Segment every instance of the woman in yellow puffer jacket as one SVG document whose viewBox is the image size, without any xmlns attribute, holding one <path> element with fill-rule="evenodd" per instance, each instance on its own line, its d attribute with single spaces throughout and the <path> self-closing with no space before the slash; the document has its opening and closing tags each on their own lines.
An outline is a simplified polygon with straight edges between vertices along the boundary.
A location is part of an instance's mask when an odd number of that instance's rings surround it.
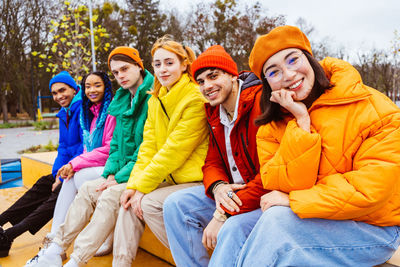
<svg viewBox="0 0 400 267">
<path fill-rule="evenodd" d="M 176 191 L 187 187 L 201 184 L 203 176 L 202 171 L 208 148 L 208 131 L 204 106 L 205 100 L 191 74 L 191 65 L 195 58 L 195 55 L 191 48 L 185 46 L 173 40 L 168 36 L 164 36 L 156 41 L 152 48 L 153 64 L 155 77 L 154 86 L 151 97 L 148 102 L 148 114 L 143 133 L 143 141 L 140 147 L 137 160 L 127 184 L 127 188 L 121 196 L 121 207 L 115 230 L 114 249 L 118 248 L 118 252 L 114 251 L 113 266 L 130 266 L 135 257 L 141 235 L 144 229 L 144 221 L 163 244 L 168 248 L 168 242 L 164 226 L 162 206 L 165 199 L 168 195 Z"/>
<path fill-rule="evenodd" d="M 319 63 L 313 58 L 309 40 L 297 27 L 281 25 L 257 40 L 252 50 L 249 61 L 252 71 L 263 80 L 263 95 L 260 103 L 263 114 L 258 118 L 257 148 L 260 162 L 260 171 L 264 188 L 272 191 L 263 196 L 260 203 L 263 213 L 244 245 L 238 260 L 238 266 L 373 266 L 387 261 L 399 245 L 400 239 L 400 111 L 395 104 L 377 90 L 364 85 L 358 72 L 349 63 L 329 57 Z"/>
</svg>

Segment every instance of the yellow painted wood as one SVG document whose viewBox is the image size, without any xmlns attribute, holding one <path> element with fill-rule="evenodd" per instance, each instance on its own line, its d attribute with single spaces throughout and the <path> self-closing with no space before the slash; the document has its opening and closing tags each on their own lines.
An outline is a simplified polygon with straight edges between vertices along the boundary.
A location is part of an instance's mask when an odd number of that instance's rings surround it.
<svg viewBox="0 0 400 267">
<path fill-rule="evenodd" d="M 41 177 L 45 175 L 51 174 L 52 166 L 57 155 L 57 152 L 44 152 L 42 153 L 34 153 L 30 154 L 26 153 L 21 156 L 21 168 L 23 184 L 28 188 L 29 188 Z"/>
<path fill-rule="evenodd" d="M 164 246 L 155 236 L 148 227 L 146 224 L 145 229 L 145 230 L 141 239 L 139 246 L 143 249 L 156 256 L 172 264 L 173 265 L 175 265 L 173 258 L 169 249 Z"/>
</svg>

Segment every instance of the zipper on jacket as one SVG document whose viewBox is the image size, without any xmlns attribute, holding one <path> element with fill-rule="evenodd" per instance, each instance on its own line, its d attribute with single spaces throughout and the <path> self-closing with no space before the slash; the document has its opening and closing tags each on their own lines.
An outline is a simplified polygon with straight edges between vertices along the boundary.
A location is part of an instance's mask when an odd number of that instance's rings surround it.
<svg viewBox="0 0 400 267">
<path fill-rule="evenodd" d="M 248 131 L 249 127 L 250 115 L 249 115 L 247 120 L 246 121 L 246 146 L 250 145 L 249 144 Z"/>
<path fill-rule="evenodd" d="M 170 176 L 175 185 L 177 185 L 177 183 L 174 179 L 171 173 Z"/>
<path fill-rule="evenodd" d="M 161 98 L 160 100 L 157 96 L 157 98 L 159 101 L 164 112 L 168 119 L 169 121 L 170 119 L 164 106 L 161 100 Z M 169 174 L 169 175 L 171 178 L 174 184 L 177 185 L 177 183 L 174 179 L 172 175 L 173 174 Z"/>
<path fill-rule="evenodd" d="M 70 117 L 69 119 L 68 110 L 66 113 L 66 126 L 67 130 L 69 127 L 69 123 Z"/>
<path fill-rule="evenodd" d="M 168 119 L 169 121 L 170 119 L 165 108 L 165 107 L 162 102 L 161 99 L 157 98 L 159 101 L 164 112 Z"/>
<path fill-rule="evenodd" d="M 246 157 L 253 171 L 253 174 L 256 175 L 257 173 L 255 166 L 250 156 L 248 151 L 244 140 L 243 133 L 240 134 L 243 147 Z"/>
<path fill-rule="evenodd" d="M 221 151 L 216 139 L 216 138 L 212 130 L 212 128 L 209 122 L 207 120 L 207 124 L 210 132 L 212 136 L 214 142 L 216 146 L 220 156 L 223 163 L 223 166 L 230 182 L 231 183 L 233 183 L 233 179 L 231 178 L 231 174 L 228 167 L 227 167 Z"/>
</svg>

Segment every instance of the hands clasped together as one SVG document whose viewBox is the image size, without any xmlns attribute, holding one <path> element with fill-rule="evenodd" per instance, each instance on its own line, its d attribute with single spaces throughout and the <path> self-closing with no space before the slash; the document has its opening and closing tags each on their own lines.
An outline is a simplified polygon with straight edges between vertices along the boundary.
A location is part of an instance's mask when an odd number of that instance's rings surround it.
<svg viewBox="0 0 400 267">
<path fill-rule="evenodd" d="M 55 181 L 52 186 L 52 190 L 53 192 L 56 188 L 61 182 L 59 178 L 61 177 L 62 178 L 66 181 L 70 180 L 74 176 L 75 172 L 73 169 L 72 165 L 69 163 L 64 165 L 63 165 L 57 172 Z"/>
</svg>

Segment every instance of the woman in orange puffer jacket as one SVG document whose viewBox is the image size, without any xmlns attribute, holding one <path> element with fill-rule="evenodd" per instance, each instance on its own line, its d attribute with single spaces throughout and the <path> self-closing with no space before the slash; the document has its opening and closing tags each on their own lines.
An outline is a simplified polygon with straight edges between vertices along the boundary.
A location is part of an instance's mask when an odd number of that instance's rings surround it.
<svg viewBox="0 0 400 267">
<path fill-rule="evenodd" d="M 358 72 L 348 63 L 338 59 L 327 58 L 320 62 L 314 60 L 308 39 L 297 27 L 281 25 L 257 40 L 252 50 L 249 63 L 252 71 L 262 79 L 264 84 L 261 102 L 262 115 L 257 119 L 260 126 L 257 136 L 257 146 L 260 163 L 260 171 L 264 188 L 272 191 L 261 198 L 262 215 L 244 245 L 238 260 L 238 266 L 372 266 L 386 262 L 400 244 L 400 111 L 395 104 L 377 90 L 364 85 Z"/>
</svg>

